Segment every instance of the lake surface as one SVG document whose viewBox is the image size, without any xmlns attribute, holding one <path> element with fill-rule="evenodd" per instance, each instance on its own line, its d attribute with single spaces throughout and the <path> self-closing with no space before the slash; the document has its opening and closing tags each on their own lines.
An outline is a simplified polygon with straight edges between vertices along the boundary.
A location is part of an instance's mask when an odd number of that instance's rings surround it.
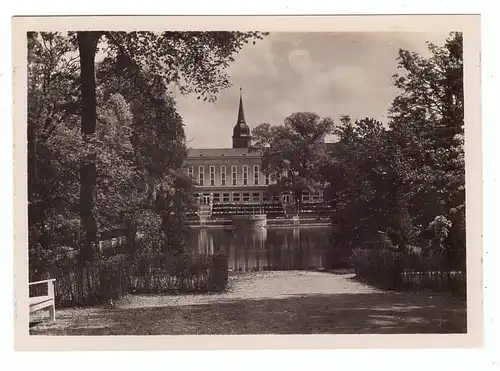
<svg viewBox="0 0 500 371">
<path fill-rule="evenodd" d="M 302 270 L 318 268 L 327 268 L 331 260 L 332 250 L 329 244 L 330 227 L 268 227 L 251 230 L 214 228 L 200 229 L 191 229 L 188 242 L 192 249 L 201 253 L 212 254 L 218 252 L 225 252 L 228 256 L 229 269 L 237 271 L 284 270 Z"/>
</svg>

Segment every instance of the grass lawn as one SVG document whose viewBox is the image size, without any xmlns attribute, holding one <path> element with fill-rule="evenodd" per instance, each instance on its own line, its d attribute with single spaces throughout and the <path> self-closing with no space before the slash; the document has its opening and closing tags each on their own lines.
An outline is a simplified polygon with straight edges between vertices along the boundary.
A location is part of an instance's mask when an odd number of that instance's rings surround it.
<svg viewBox="0 0 500 371">
<path fill-rule="evenodd" d="M 466 333 L 466 304 L 445 294 L 384 292 L 352 280 L 352 275 L 337 275 L 329 273 L 287 271 L 289 272 L 263 272 L 237 275 L 231 278 L 231 287 L 228 293 L 209 295 L 149 296 L 128 296 L 112 308 L 101 307 L 58 310 L 56 323 L 37 322 L 30 329 L 30 334 L 57 335 L 148 335 L 195 334 L 326 334 L 409 333 Z"/>
</svg>

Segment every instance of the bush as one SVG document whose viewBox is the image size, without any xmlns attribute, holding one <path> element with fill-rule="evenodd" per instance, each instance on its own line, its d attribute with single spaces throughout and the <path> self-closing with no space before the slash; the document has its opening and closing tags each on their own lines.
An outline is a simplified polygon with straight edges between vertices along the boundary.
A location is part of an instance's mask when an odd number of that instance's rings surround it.
<svg viewBox="0 0 500 371">
<path fill-rule="evenodd" d="M 42 280 L 46 278 L 48 272 L 56 268 L 61 268 L 65 266 L 72 266 L 76 264 L 77 258 L 77 251 L 70 247 L 61 246 L 50 249 L 43 249 L 39 244 L 30 248 L 29 253 L 29 281 L 35 281 Z"/>
<path fill-rule="evenodd" d="M 220 292 L 225 290 L 228 282 L 228 263 L 227 256 L 221 254 L 209 255 L 190 253 L 185 252 L 179 255 L 151 254 L 146 254 L 131 256 L 122 254 L 87 263 L 79 263 L 74 254 L 56 255 L 52 253 L 44 255 L 44 259 L 37 261 L 38 270 L 30 275 L 30 282 L 52 278 L 56 279 L 55 286 L 56 306 L 61 307 L 86 306 L 105 304 L 115 301 L 129 293 L 188 293 Z M 45 285 L 30 286 L 30 296 L 36 296 L 47 295 Z"/>
<path fill-rule="evenodd" d="M 403 254 L 394 250 L 380 249 L 365 250 L 361 249 L 353 249 L 352 261 L 355 269 L 356 276 L 360 279 L 376 285 L 380 285 L 389 289 L 400 289 L 402 286 L 402 275 L 404 271 L 403 264 Z"/>
<path fill-rule="evenodd" d="M 135 256 L 132 261 L 129 272 L 130 280 L 130 292 L 135 293 L 167 293 L 190 292 L 220 292 L 226 289 L 228 277 L 228 265 L 227 256 L 221 254 L 209 255 L 184 252 L 179 255 L 165 254 L 148 255 L 148 254 Z"/>
<path fill-rule="evenodd" d="M 105 304 L 118 299 L 128 293 L 128 278 L 126 272 L 126 259 L 122 256 L 115 256 L 113 259 L 96 261 L 88 263 L 80 263 L 75 260 L 71 260 L 67 258 L 63 260 L 57 260 L 54 265 L 46 268 L 44 272 L 39 274 L 37 280 L 42 280 L 52 278 L 56 278 L 55 287 L 55 296 L 56 306 L 61 307 L 67 307 Z M 36 285 L 30 287 L 30 296 L 46 295 L 46 285 Z"/>
<path fill-rule="evenodd" d="M 466 294 L 466 283 L 465 272 L 461 270 L 451 270 L 447 269 L 448 265 L 444 255 L 439 255 L 433 254 L 426 256 L 416 253 L 404 253 L 389 249 L 354 249 L 352 258 L 355 269 L 356 277 L 365 282 L 388 289 L 403 290 L 420 290 L 429 289 L 435 291 L 443 291 L 450 292 L 461 298 L 465 298 Z"/>
</svg>

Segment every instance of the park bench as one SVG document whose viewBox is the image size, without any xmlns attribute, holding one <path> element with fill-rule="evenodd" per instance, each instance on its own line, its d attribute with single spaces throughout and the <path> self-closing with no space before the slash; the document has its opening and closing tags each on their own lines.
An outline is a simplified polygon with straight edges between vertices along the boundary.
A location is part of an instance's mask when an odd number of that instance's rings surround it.
<svg viewBox="0 0 500 371">
<path fill-rule="evenodd" d="M 47 295 L 29 297 L 29 312 L 32 313 L 39 310 L 44 309 L 49 309 L 49 321 L 55 321 L 55 293 L 54 286 L 55 278 L 46 280 L 29 283 L 29 286 L 47 284 L 48 288 Z"/>
</svg>

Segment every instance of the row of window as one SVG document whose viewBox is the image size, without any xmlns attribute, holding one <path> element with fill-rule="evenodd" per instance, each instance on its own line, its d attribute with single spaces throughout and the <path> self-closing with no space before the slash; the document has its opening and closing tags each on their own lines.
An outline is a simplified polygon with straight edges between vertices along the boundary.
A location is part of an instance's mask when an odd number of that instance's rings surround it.
<svg viewBox="0 0 500 371">
<path fill-rule="evenodd" d="M 230 193 L 213 193 L 213 202 L 241 202 L 239 201 L 247 202 L 254 201 L 252 202 L 269 201 L 267 197 L 260 192 L 249 193 L 243 192 L 244 193 L 235 192 Z M 313 195 L 308 192 L 304 192 L 302 196 L 302 202 L 318 201 L 322 198 L 319 192 L 315 192 Z M 284 203 L 288 203 L 292 202 L 291 194 L 284 194 L 282 195 Z M 274 197 L 277 202 L 280 198 Z"/>
<path fill-rule="evenodd" d="M 259 165 L 253 165 L 253 185 L 259 185 L 260 176 L 260 172 Z M 209 185 L 215 186 L 216 180 L 215 174 L 216 168 L 215 166 L 209 166 Z M 224 186 L 228 185 L 226 178 L 226 166 L 222 165 L 220 168 L 220 185 Z M 205 181 L 204 166 L 199 166 L 198 171 L 198 182 L 200 186 L 205 186 Z M 232 164 L 231 169 L 231 185 L 237 185 L 237 166 Z M 242 165 L 243 185 L 249 185 L 248 172 L 248 165 Z M 189 165 L 188 170 L 188 175 L 193 178 L 194 172 L 194 167 Z M 265 185 L 270 185 L 270 180 L 269 175 L 265 174 Z"/>
<path fill-rule="evenodd" d="M 321 200 L 321 194 L 318 192 L 314 192 L 316 193 L 312 194 L 308 192 L 303 192 L 302 197 L 302 202 L 319 201 Z M 284 203 L 290 203 L 294 200 L 291 194 L 284 194 L 282 195 Z"/>
<path fill-rule="evenodd" d="M 321 194 L 318 192 L 314 192 L 316 193 L 312 194 L 308 192 L 304 192 L 302 196 L 302 201 L 304 202 L 315 201 L 319 201 L 321 198 Z"/>
<path fill-rule="evenodd" d="M 239 202 L 241 201 L 246 202 L 254 201 L 252 202 L 260 202 L 262 199 L 262 194 L 258 192 L 252 193 L 239 193 L 236 192 L 232 193 L 213 193 L 213 202 Z"/>
</svg>

